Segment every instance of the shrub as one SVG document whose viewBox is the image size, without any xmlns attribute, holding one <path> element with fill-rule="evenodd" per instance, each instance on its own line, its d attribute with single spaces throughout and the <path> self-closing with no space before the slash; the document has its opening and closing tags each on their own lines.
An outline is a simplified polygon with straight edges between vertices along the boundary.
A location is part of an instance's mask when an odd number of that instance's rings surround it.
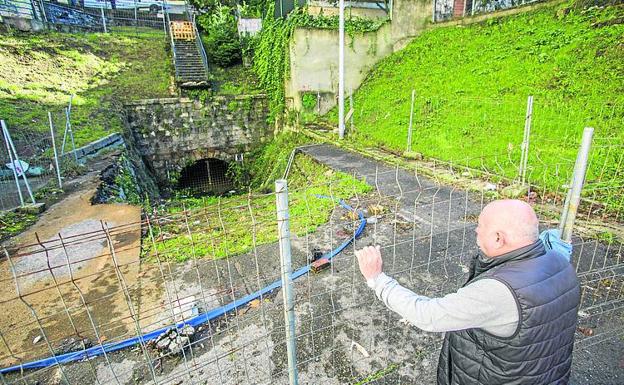
<svg viewBox="0 0 624 385">
<path fill-rule="evenodd" d="M 209 60 L 214 64 L 224 67 L 237 63 L 241 61 L 241 45 L 237 29 L 237 23 L 232 8 L 225 6 L 219 5 L 212 13 L 199 16 L 198 22 L 206 34 L 204 42 Z"/>
</svg>

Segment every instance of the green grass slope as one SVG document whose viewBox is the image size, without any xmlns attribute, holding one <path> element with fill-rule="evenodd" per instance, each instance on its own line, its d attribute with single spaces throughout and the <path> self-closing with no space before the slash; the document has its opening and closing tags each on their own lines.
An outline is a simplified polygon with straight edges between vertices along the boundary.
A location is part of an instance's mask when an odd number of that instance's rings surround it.
<svg viewBox="0 0 624 385">
<path fill-rule="evenodd" d="M 119 113 L 123 102 L 131 99 L 166 97 L 172 72 L 170 59 L 166 49 L 165 37 L 161 31 L 146 29 L 137 34 L 134 29 L 107 34 L 97 33 L 78 34 L 48 33 L 4 35 L 0 37 L 0 118 L 6 121 L 11 131 L 17 138 L 38 132 L 48 132 L 47 112 L 52 111 L 59 131 L 64 125 L 63 108 L 67 106 L 70 94 L 75 94 L 72 110 L 72 120 L 77 147 L 121 129 L 122 121 Z"/>
<path fill-rule="evenodd" d="M 612 208 L 621 211 L 624 191 L 624 7 L 577 9 L 564 4 L 472 25 L 443 27 L 425 32 L 405 48 L 382 61 L 370 74 L 355 96 L 355 131 L 349 139 L 370 146 L 383 146 L 392 150 L 405 151 L 409 123 L 411 92 L 415 90 L 413 150 L 430 157 L 481 168 L 512 178 L 516 177 L 525 120 L 527 96 L 532 94 L 534 98 L 528 177 L 532 182 L 556 191 L 567 182 L 572 168 L 583 127 L 590 125 L 597 129 L 588 181 L 594 184 L 593 196 L 604 201 Z M 335 120 L 335 110 L 329 117 Z"/>
</svg>

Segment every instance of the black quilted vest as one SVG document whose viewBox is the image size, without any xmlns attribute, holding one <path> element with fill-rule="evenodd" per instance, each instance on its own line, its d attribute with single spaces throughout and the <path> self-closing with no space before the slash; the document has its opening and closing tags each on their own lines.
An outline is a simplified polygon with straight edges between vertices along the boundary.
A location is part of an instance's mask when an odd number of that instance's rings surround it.
<svg viewBox="0 0 624 385">
<path fill-rule="evenodd" d="M 437 375 L 438 384 L 505 384 L 509 385 L 530 384 L 567 384 L 570 373 L 575 329 L 580 298 L 580 287 L 573 267 L 563 256 L 554 251 L 546 251 L 542 242 L 538 242 L 493 259 L 486 265 L 475 258 L 467 284 L 483 278 L 495 279 L 505 284 L 513 293 L 518 307 L 520 321 L 516 332 L 510 337 L 497 337 L 481 329 L 468 329 L 446 333 L 441 351 Z"/>
</svg>

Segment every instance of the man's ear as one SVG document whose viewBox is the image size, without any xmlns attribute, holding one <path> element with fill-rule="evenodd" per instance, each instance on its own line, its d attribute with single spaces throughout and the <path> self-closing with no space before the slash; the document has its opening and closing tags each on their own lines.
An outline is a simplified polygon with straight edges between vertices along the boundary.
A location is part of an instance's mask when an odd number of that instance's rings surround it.
<svg viewBox="0 0 624 385">
<path fill-rule="evenodd" d="M 506 241 L 504 234 L 504 233 L 499 231 L 495 233 L 496 237 L 496 240 L 497 248 L 501 248 L 505 245 Z"/>
</svg>

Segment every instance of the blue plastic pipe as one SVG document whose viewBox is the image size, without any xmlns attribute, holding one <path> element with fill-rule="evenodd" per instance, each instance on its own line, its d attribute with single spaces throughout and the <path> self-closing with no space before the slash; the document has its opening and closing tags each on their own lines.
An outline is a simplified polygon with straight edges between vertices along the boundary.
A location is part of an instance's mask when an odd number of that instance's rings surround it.
<svg viewBox="0 0 624 385">
<path fill-rule="evenodd" d="M 116 351 L 155 339 L 163 333 L 174 326 L 178 328 L 188 325 L 195 327 L 217 318 L 281 287 L 282 283 L 281 279 L 255 292 L 221 307 L 209 311 L 198 315 L 190 320 L 165 327 L 156 330 L 145 334 L 118 342 L 95 346 L 81 351 L 73 352 L 1 369 L 0 373 L 4 374 L 15 371 L 30 369 L 43 368 L 58 364 L 63 364 L 89 358 Z M 322 256 L 330 260 L 341 252 L 356 238 L 361 235 L 366 225 L 366 220 L 361 211 L 357 211 L 360 223 L 354 235 L 329 253 Z M 310 271 L 310 264 L 292 273 L 292 279 L 294 280 L 306 274 Z M 354 209 L 341 199 L 339 203 L 342 207 L 348 210 Z M 318 198 L 331 199 L 330 197 L 317 195 Z"/>
</svg>

